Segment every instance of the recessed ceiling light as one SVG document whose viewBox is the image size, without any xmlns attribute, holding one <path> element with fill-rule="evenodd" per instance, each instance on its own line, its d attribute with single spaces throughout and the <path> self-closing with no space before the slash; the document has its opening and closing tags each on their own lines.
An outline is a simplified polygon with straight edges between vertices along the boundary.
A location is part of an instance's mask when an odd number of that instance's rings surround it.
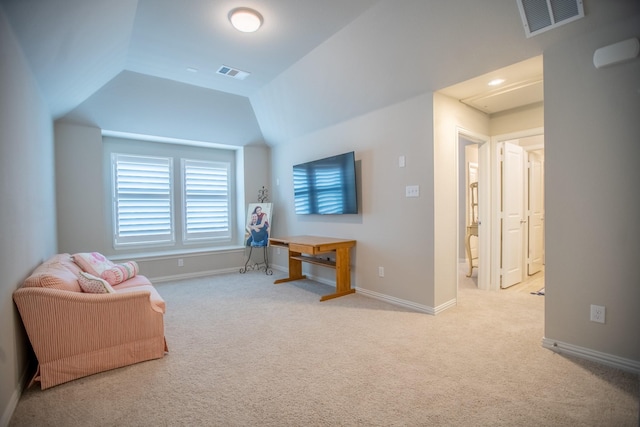
<svg viewBox="0 0 640 427">
<path fill-rule="evenodd" d="M 492 80 L 487 84 L 490 86 L 497 86 L 505 82 L 505 79 L 497 78 Z"/>
<path fill-rule="evenodd" d="M 234 9 L 229 14 L 229 19 L 234 28 L 242 32 L 255 32 L 260 28 L 263 22 L 262 16 L 256 11 L 252 9 L 243 7 Z"/>
<path fill-rule="evenodd" d="M 192 67 L 188 67 L 186 70 L 192 73 L 197 73 L 198 71 L 198 69 Z"/>
</svg>

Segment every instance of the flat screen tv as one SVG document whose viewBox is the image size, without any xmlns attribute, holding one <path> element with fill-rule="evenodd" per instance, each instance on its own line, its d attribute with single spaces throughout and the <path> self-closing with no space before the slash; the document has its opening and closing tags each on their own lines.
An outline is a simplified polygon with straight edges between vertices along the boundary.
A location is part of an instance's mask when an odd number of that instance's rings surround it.
<svg viewBox="0 0 640 427">
<path fill-rule="evenodd" d="M 293 166 L 293 174 L 295 209 L 296 214 L 358 214 L 356 185 L 355 156 L 354 151 L 338 155 L 304 163 Z"/>
</svg>

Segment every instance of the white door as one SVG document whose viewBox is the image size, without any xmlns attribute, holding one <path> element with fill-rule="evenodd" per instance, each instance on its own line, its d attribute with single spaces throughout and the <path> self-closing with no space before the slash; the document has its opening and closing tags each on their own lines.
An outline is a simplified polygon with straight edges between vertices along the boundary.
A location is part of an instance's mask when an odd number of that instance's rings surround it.
<svg viewBox="0 0 640 427">
<path fill-rule="evenodd" d="M 528 274 L 531 275 L 541 271 L 544 261 L 544 207 L 543 158 L 541 153 L 533 151 L 528 153 L 529 161 L 529 184 L 528 211 L 529 215 L 528 222 Z"/>
<path fill-rule="evenodd" d="M 491 182 L 490 143 L 486 142 L 479 145 L 478 150 L 478 162 L 479 166 L 478 175 L 478 246 L 478 288 L 486 290 L 490 288 L 491 270 L 491 199 L 490 184 Z"/>
<path fill-rule="evenodd" d="M 523 255 L 524 243 L 524 226 L 526 222 L 524 196 L 524 151 L 522 147 L 505 141 L 503 151 L 502 188 L 503 215 L 502 224 L 502 278 L 501 287 L 505 288 L 521 282 L 524 274 L 524 259 Z"/>
</svg>

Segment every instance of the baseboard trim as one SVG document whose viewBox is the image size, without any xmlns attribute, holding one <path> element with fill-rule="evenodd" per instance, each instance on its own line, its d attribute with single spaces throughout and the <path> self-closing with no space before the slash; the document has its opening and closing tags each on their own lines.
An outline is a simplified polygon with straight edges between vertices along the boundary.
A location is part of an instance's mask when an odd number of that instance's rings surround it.
<svg viewBox="0 0 640 427">
<path fill-rule="evenodd" d="M 156 277 L 149 277 L 149 280 L 153 283 L 159 283 L 180 280 L 196 278 L 208 276 L 217 275 L 235 272 L 239 272 L 240 267 L 231 267 L 233 268 L 228 268 L 216 270 L 209 270 L 190 273 L 186 273 L 177 275 L 164 276 Z"/>
<path fill-rule="evenodd" d="M 633 373 L 640 375 L 640 361 L 632 360 L 586 348 L 563 342 L 547 338 L 543 338 L 542 343 L 543 347 L 555 352 L 574 356 Z"/>
<path fill-rule="evenodd" d="M 451 307 L 456 305 L 456 299 L 452 300 L 435 308 L 427 306 L 410 301 L 366 289 L 360 287 L 356 287 L 356 292 L 362 295 L 383 301 L 394 305 L 403 307 L 418 312 L 435 315 Z M 310 274 L 306 274 L 307 278 L 314 281 L 330 286 L 335 286 L 335 281 L 328 280 L 324 278 L 316 276 Z M 272 265 L 272 269 L 282 271 L 286 273 L 289 270 L 285 267 Z"/>
<path fill-rule="evenodd" d="M 28 379 L 32 376 L 34 371 L 32 371 L 33 367 L 31 363 L 28 363 L 26 368 L 22 374 L 18 383 L 7 404 L 2 413 L 2 417 L 0 419 L 0 427 L 7 427 L 19 402 L 21 396 L 24 391 L 27 384 Z"/>
<path fill-rule="evenodd" d="M 365 296 L 384 301 L 389 303 L 395 305 L 407 308 L 411 310 L 428 314 L 433 315 L 437 314 L 437 309 L 410 301 L 398 298 L 359 287 L 356 287 L 356 292 Z"/>
</svg>

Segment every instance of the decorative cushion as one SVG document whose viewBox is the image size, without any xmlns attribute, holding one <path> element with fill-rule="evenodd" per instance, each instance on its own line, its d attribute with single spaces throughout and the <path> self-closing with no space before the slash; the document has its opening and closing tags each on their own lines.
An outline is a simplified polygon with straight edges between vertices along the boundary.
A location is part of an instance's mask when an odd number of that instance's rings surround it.
<svg viewBox="0 0 640 427">
<path fill-rule="evenodd" d="M 102 273 L 104 271 L 114 266 L 114 263 L 109 260 L 103 255 L 97 252 L 93 252 L 89 253 L 77 253 L 72 256 L 75 263 L 84 271 L 92 275 L 99 277 Z"/>
<path fill-rule="evenodd" d="M 83 271 L 79 273 L 78 280 L 80 286 L 84 292 L 89 293 L 115 293 L 115 291 L 108 282 Z"/>
<path fill-rule="evenodd" d="M 111 285 L 116 285 L 134 277 L 138 274 L 139 270 L 138 264 L 134 261 L 128 261 L 121 264 L 116 264 L 111 268 L 103 271 L 100 277 L 105 280 Z"/>
</svg>

